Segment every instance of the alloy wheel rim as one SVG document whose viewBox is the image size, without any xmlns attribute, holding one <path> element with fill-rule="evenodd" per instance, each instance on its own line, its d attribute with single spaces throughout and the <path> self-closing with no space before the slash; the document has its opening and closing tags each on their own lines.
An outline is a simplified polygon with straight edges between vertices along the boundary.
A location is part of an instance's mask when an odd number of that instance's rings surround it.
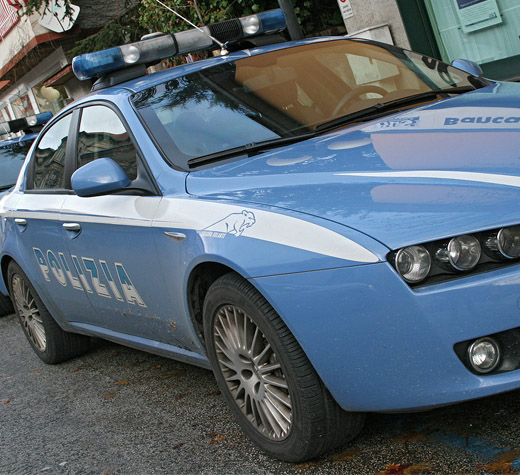
<svg viewBox="0 0 520 475">
<path fill-rule="evenodd" d="M 279 361 L 270 343 L 260 329 L 244 311 L 234 305 L 226 305 L 219 309 L 215 318 L 214 332 L 215 346 L 219 366 L 227 386 L 236 403 L 254 428 L 267 438 L 278 441 L 286 438 L 289 434 L 293 421 L 292 404 L 288 384 Z"/>
<path fill-rule="evenodd" d="M 16 273 L 12 279 L 13 299 L 19 316 L 22 322 L 24 328 L 31 341 L 39 351 L 45 351 L 47 344 L 45 330 L 42 319 L 34 298 L 24 279 Z"/>
</svg>

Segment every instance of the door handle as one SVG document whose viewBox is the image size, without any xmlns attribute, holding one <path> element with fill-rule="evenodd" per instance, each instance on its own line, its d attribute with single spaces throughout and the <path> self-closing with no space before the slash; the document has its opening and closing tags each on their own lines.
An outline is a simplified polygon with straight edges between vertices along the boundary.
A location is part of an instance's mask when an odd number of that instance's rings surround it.
<svg viewBox="0 0 520 475">
<path fill-rule="evenodd" d="M 15 218 L 14 221 L 17 226 L 20 233 L 22 233 L 26 231 L 27 227 L 27 220 L 22 218 Z"/>
<path fill-rule="evenodd" d="M 81 225 L 78 223 L 63 223 L 63 225 L 62 225 L 65 230 L 73 232 L 77 232 L 81 231 Z"/>
<path fill-rule="evenodd" d="M 26 227 L 27 225 L 27 220 L 22 218 L 15 218 L 14 221 L 18 226 L 22 227 Z"/>
<path fill-rule="evenodd" d="M 164 232 L 165 235 L 171 239 L 177 241 L 182 241 L 186 239 L 186 235 L 182 233 L 174 232 Z"/>
</svg>

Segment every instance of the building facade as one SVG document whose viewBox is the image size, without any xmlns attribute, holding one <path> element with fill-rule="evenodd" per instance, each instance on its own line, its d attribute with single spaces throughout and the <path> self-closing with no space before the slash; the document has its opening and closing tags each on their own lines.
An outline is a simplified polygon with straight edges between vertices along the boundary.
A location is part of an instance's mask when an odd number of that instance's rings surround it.
<svg viewBox="0 0 520 475">
<path fill-rule="evenodd" d="M 457 58 L 471 59 L 481 65 L 485 76 L 495 79 L 520 79 L 520 0 L 337 0 L 339 9 L 349 5 L 344 19 L 348 34 L 389 42 L 438 58 L 448 63 Z M 0 122 L 46 111 L 56 112 L 67 103 L 84 95 L 90 90 L 90 85 L 77 80 L 72 73 L 71 58 L 67 53 L 77 41 L 91 34 L 135 4 L 137 0 L 114 0 L 107 9 L 105 3 L 94 0 L 72 0 L 78 6 L 79 16 L 65 32 L 53 31 L 43 19 L 50 11 L 37 12 L 30 16 L 20 15 L 24 7 L 24 0 L 0 0 Z M 50 5 L 58 9 L 63 0 L 52 0 Z"/>
<path fill-rule="evenodd" d="M 449 63 L 455 59 L 462 58 L 474 61 L 482 67 L 485 76 L 495 79 L 520 79 L 520 0 L 337 0 L 340 6 L 346 2 L 350 3 L 352 16 L 344 20 L 348 32 L 357 36 L 376 37 L 380 30 L 387 30 L 393 43 L 405 48 L 410 48 Z"/>
<path fill-rule="evenodd" d="M 131 6 L 136 4 L 135 0 L 114 0 L 107 9 L 106 3 L 93 0 L 77 0 L 72 2 L 77 10 L 77 17 L 65 24 L 60 21 L 57 28 L 54 20 L 63 10 L 63 0 L 51 0 L 50 7 L 28 16 L 22 15 L 24 4 L 23 0 L 0 0 L 0 122 L 48 111 L 55 113 L 68 103 L 86 94 L 90 89 L 91 83 L 78 81 L 72 72 L 71 63 L 72 57 L 67 53 L 79 40 L 97 31 L 108 22 L 122 15 Z"/>
</svg>

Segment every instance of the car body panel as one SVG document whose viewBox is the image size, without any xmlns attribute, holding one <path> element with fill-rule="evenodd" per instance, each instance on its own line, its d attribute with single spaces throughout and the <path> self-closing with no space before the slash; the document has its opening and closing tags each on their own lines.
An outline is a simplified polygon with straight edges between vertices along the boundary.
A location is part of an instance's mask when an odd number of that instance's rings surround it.
<svg viewBox="0 0 520 475">
<path fill-rule="evenodd" d="M 453 347 L 456 343 L 520 326 L 520 273 L 518 267 L 465 278 L 455 283 L 445 283 L 414 291 L 396 277 L 395 270 L 385 262 L 371 265 L 254 279 L 255 284 L 285 320 L 337 402 L 345 409 L 353 411 L 403 411 L 411 409 L 424 409 L 519 388 L 520 384 L 518 370 L 499 374 L 480 376 L 471 373 L 454 354 Z"/>
<path fill-rule="evenodd" d="M 227 198 L 294 210 L 322 217 L 348 226 L 375 238 L 392 249 L 451 236 L 519 223 L 520 217 L 516 204 L 520 197 L 520 164 L 517 159 L 520 148 L 520 84 L 506 84 L 502 83 L 360 125 L 335 131 L 331 133 L 256 156 L 191 173 L 187 180 L 187 192 L 210 198 Z M 490 101 L 494 103 L 493 107 L 485 106 Z"/>
</svg>

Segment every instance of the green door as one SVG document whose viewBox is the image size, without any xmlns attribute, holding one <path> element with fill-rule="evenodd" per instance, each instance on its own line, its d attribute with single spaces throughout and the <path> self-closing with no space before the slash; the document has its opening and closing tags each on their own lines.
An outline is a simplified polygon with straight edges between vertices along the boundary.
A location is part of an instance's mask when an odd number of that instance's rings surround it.
<svg viewBox="0 0 520 475">
<path fill-rule="evenodd" d="M 481 65 L 485 76 L 496 79 L 520 79 L 520 2 L 516 0 L 397 0 L 411 44 L 414 49 L 428 38 L 431 44 L 430 51 L 421 46 L 420 52 L 433 55 L 447 62 L 460 58 L 469 59 Z"/>
</svg>

